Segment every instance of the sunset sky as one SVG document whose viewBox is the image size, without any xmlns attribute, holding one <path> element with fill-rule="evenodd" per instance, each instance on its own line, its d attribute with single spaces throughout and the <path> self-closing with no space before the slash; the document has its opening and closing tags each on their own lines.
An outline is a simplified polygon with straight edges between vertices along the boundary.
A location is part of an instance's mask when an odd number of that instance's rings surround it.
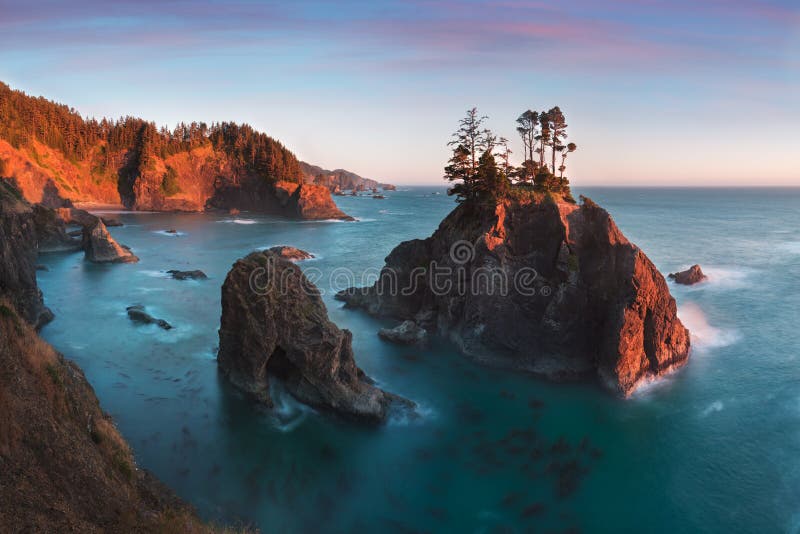
<svg viewBox="0 0 800 534">
<path fill-rule="evenodd" d="M 441 183 L 442 168 L 448 157 L 446 142 L 467 107 L 477 106 L 498 133 L 514 138 L 516 154 L 522 153 L 513 124 L 520 111 L 560 106 L 566 114 L 571 139 L 580 148 L 568 161 L 568 173 L 575 185 L 768 185 L 800 185 L 800 2 L 796 0 L 758 0 L 390 1 L 285 2 L 93 1 L 49 2 L 0 0 L 0 79 L 16 89 L 69 104 L 86 116 L 136 115 L 172 127 L 180 121 L 245 121 L 286 143 L 301 159 L 330 168 L 343 167 L 363 175 L 397 183 Z"/>
</svg>

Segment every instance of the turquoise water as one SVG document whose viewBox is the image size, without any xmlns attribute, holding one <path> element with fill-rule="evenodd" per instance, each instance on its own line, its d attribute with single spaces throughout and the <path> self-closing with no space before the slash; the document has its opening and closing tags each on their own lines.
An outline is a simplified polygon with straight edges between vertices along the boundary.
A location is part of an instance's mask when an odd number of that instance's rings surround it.
<svg viewBox="0 0 800 534">
<path fill-rule="evenodd" d="M 603 189 L 581 190 L 610 211 L 625 234 L 642 247 L 664 274 L 699 262 L 711 277 L 708 283 L 692 288 L 672 288 L 695 345 L 689 366 L 623 402 L 593 384 L 557 384 L 473 365 L 441 340 L 424 349 L 391 346 L 376 338 L 378 328 L 390 324 L 341 307 L 332 290 L 374 277 L 388 252 L 403 239 L 428 236 L 453 205 L 441 188 L 411 188 L 387 194 L 387 199 L 336 197 L 339 205 L 359 222 L 290 222 L 244 214 L 235 217 L 200 214 L 120 213 L 125 226 L 110 231 L 142 259 L 139 264 L 106 266 L 86 264 L 80 255 L 50 255 L 39 258 L 51 271 L 39 273 L 40 285 L 57 319 L 43 330 L 43 337 L 83 368 L 102 402 L 134 449 L 139 465 L 150 470 L 210 519 L 250 522 L 266 532 L 430 531 L 435 532 L 518 532 L 573 528 L 581 531 L 736 532 L 799 532 L 800 528 L 800 340 L 797 325 L 800 302 L 800 190 L 727 190 Z M 277 412 L 267 412 L 241 398 L 218 376 L 215 358 L 220 310 L 220 287 L 231 264 L 252 249 L 287 243 L 313 252 L 319 258 L 300 264 L 324 291 L 331 319 L 353 332 L 357 363 L 383 387 L 417 401 L 422 416 L 414 420 L 392 420 L 383 428 L 362 428 L 317 414 L 284 397 Z M 176 326 L 171 332 L 129 322 L 125 307 L 137 303 Z M 203 269 L 210 280 L 177 282 L 162 275 L 166 269 Z M 162 232 L 170 227 L 181 232 L 177 237 Z"/>
</svg>

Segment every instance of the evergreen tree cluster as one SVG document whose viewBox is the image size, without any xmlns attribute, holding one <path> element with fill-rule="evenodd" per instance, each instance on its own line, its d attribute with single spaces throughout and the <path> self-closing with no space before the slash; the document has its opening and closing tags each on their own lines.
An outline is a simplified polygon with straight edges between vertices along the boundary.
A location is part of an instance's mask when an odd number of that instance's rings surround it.
<svg viewBox="0 0 800 534">
<path fill-rule="evenodd" d="M 524 153 L 520 167 L 512 165 L 510 159 L 511 152 L 506 138 L 498 137 L 483 125 L 487 117 L 479 115 L 476 108 L 469 109 L 448 144 L 452 149 L 452 155 L 445 169 L 444 179 L 455 183 L 447 193 L 457 196 L 459 202 L 495 201 L 514 191 L 528 190 L 558 194 L 568 200 L 572 200 L 568 179 L 564 174 L 567 156 L 578 148 L 574 142 L 566 143 L 567 125 L 563 112 L 557 106 L 545 112 L 525 111 L 518 117 L 516 129 L 522 140 Z"/>
<path fill-rule="evenodd" d="M 25 147 L 35 140 L 61 152 L 73 162 L 84 161 L 92 155 L 93 149 L 98 148 L 102 165 L 109 167 L 117 162 L 116 154 L 127 153 L 134 168 L 140 172 L 150 165 L 154 157 L 164 158 L 207 145 L 225 153 L 235 165 L 271 180 L 303 181 L 299 162 L 293 153 L 276 140 L 246 124 L 228 122 L 214 123 L 210 126 L 203 122 L 181 123 L 172 131 L 164 127 L 158 129 L 155 123 L 129 116 L 114 120 L 85 119 L 75 110 L 65 105 L 58 104 L 41 97 L 31 97 L 0 82 L 0 138 L 5 139 L 16 148 Z"/>
</svg>

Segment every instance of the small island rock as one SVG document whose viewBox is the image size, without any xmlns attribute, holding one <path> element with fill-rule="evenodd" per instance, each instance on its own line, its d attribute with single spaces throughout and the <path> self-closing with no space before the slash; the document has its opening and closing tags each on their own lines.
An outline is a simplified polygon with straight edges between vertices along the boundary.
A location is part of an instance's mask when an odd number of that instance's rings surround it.
<svg viewBox="0 0 800 534">
<path fill-rule="evenodd" d="M 194 280 L 203 280 L 208 278 L 206 274 L 203 271 L 199 270 L 182 271 L 178 270 L 168 270 L 167 273 L 171 275 L 173 279 L 180 280 L 185 280 L 189 279 Z"/>
<path fill-rule="evenodd" d="M 695 264 L 687 270 L 669 274 L 668 277 L 676 282 L 676 283 L 684 285 L 693 285 L 706 280 L 707 276 L 703 272 L 699 265 Z"/>
<path fill-rule="evenodd" d="M 268 250 L 287 260 L 299 261 L 309 259 L 313 259 L 315 256 L 309 252 L 290 246 L 283 245 L 272 247 Z"/>
<path fill-rule="evenodd" d="M 143 324 L 155 324 L 161 328 L 167 330 L 173 329 L 172 327 L 166 320 L 155 318 L 146 312 L 144 307 L 140 305 L 134 305 L 126 308 L 128 316 L 132 321 Z"/>
</svg>

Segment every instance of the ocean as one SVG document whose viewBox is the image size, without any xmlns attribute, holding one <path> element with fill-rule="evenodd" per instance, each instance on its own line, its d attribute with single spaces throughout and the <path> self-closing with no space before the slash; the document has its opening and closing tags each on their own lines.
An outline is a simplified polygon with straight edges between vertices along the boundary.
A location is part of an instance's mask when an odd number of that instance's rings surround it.
<svg viewBox="0 0 800 534">
<path fill-rule="evenodd" d="M 46 301 L 57 317 L 41 333 L 55 348 L 81 366 L 101 401 L 133 448 L 139 466 L 153 472 L 209 520 L 255 525 L 265 532 L 518 532 L 574 529 L 583 532 L 800 532 L 800 290 L 800 189 L 574 188 L 606 208 L 629 239 L 641 247 L 664 274 L 700 263 L 710 280 L 694 287 L 669 286 L 678 303 L 680 317 L 692 332 L 693 349 L 688 366 L 622 401 L 594 383 L 557 384 L 521 374 L 480 367 L 437 338 L 424 348 L 395 346 L 377 339 L 376 330 L 396 322 L 371 318 L 361 311 L 346 310 L 332 297 L 336 290 L 373 281 L 390 250 L 403 240 L 428 237 L 454 205 L 443 187 L 402 187 L 380 200 L 364 197 L 336 197 L 337 204 L 357 222 L 295 222 L 255 215 L 116 213 L 126 225 L 109 231 L 142 259 L 138 264 L 96 265 L 84 262 L 82 254 L 44 254 L 38 261 L 50 269 L 37 273 Z M 233 262 L 253 250 L 285 243 L 312 252 L 317 258 L 299 264 L 323 291 L 330 317 L 338 326 L 352 330 L 356 362 L 384 388 L 417 402 L 419 417 L 394 418 L 381 428 L 363 427 L 313 412 L 284 394 L 271 412 L 246 400 L 219 376 L 216 362 L 222 281 Z M 126 306 L 143 304 L 151 314 L 175 325 L 171 331 L 135 324 L 126 317 Z M 163 272 L 169 269 L 203 269 L 209 280 L 177 282 Z"/>
</svg>

